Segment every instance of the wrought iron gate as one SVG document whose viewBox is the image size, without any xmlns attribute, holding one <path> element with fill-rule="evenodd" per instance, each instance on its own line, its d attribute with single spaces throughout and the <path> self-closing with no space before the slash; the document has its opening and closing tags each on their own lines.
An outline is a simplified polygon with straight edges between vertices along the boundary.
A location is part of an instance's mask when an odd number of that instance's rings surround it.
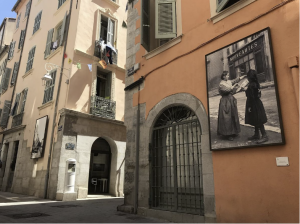
<svg viewBox="0 0 300 224">
<path fill-rule="evenodd" d="M 201 138 L 200 140 L 201 130 L 200 124 L 194 113 L 186 107 L 177 106 L 168 109 L 160 116 L 153 130 L 152 141 L 150 145 L 150 162 L 151 166 L 150 175 L 150 205 L 153 209 L 157 209 L 195 214 L 203 215 L 203 199 L 202 176 L 201 153 Z"/>
</svg>

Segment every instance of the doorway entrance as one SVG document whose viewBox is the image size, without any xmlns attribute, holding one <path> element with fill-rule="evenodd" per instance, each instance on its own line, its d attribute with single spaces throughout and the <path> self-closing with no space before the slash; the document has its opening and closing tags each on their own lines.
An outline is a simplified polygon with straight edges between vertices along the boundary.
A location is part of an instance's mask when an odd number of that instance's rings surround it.
<svg viewBox="0 0 300 224">
<path fill-rule="evenodd" d="M 88 193 L 91 194 L 108 194 L 109 192 L 110 173 L 111 159 L 111 150 L 109 145 L 107 141 L 102 138 L 98 138 L 93 144 L 91 150 L 90 163 L 89 178 Z"/>
</svg>

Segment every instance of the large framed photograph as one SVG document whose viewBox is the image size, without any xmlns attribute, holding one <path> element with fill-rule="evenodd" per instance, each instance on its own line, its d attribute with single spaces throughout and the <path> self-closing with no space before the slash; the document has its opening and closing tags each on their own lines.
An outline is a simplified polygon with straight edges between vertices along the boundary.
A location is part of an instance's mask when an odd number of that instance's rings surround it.
<svg viewBox="0 0 300 224">
<path fill-rule="evenodd" d="M 206 56 L 206 65 L 207 85 L 210 138 L 210 144 L 211 150 L 220 150 L 238 148 L 285 144 L 280 108 L 272 50 L 270 29 L 266 28 L 207 55 Z"/>
<path fill-rule="evenodd" d="M 43 157 L 46 140 L 47 129 L 48 123 L 48 116 L 44 116 L 44 117 L 37 119 L 36 122 L 34 136 L 32 150 L 31 154 L 31 158 L 34 159 Z"/>
</svg>

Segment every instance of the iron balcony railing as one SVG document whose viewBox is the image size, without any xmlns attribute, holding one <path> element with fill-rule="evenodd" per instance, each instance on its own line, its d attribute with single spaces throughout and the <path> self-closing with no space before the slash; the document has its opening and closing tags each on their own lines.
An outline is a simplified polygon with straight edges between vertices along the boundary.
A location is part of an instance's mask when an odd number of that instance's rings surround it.
<svg viewBox="0 0 300 224">
<path fill-rule="evenodd" d="M 102 50 L 101 49 L 100 41 L 98 40 L 96 40 L 95 43 L 95 47 L 94 56 L 98 57 L 99 59 L 100 57 L 100 60 L 104 59 L 105 55 L 104 57 Z M 114 52 L 112 52 L 112 60 L 113 64 L 117 65 L 118 59 L 118 54 L 117 54 Z M 118 52 L 117 48 L 116 51 Z"/>
<path fill-rule="evenodd" d="M 91 108 L 90 110 L 91 114 L 97 116 L 110 119 L 115 119 L 115 114 L 116 102 L 109 99 L 106 99 L 102 97 L 96 96 L 92 96 L 91 101 Z"/>
<path fill-rule="evenodd" d="M 12 120 L 12 128 L 17 126 L 22 125 L 23 115 L 23 113 L 21 113 L 19 114 L 14 116 Z"/>
</svg>

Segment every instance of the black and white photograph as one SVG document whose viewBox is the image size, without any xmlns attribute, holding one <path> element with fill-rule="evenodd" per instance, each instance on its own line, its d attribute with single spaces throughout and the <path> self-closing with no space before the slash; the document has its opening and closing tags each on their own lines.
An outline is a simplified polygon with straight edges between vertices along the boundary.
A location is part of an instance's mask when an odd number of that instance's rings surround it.
<svg viewBox="0 0 300 224">
<path fill-rule="evenodd" d="M 207 55 L 206 56 L 206 66 L 207 82 L 210 136 L 210 142 L 211 150 L 218 150 L 268 145 L 284 144 L 284 137 L 280 112 L 280 106 L 278 97 L 274 63 L 272 55 L 272 51 L 270 29 L 266 28 L 243 39 Z"/>
<path fill-rule="evenodd" d="M 34 159 L 43 157 L 45 145 L 46 135 L 48 119 L 48 115 L 43 117 L 36 120 L 35 130 L 33 143 L 31 155 L 31 158 Z"/>
</svg>

